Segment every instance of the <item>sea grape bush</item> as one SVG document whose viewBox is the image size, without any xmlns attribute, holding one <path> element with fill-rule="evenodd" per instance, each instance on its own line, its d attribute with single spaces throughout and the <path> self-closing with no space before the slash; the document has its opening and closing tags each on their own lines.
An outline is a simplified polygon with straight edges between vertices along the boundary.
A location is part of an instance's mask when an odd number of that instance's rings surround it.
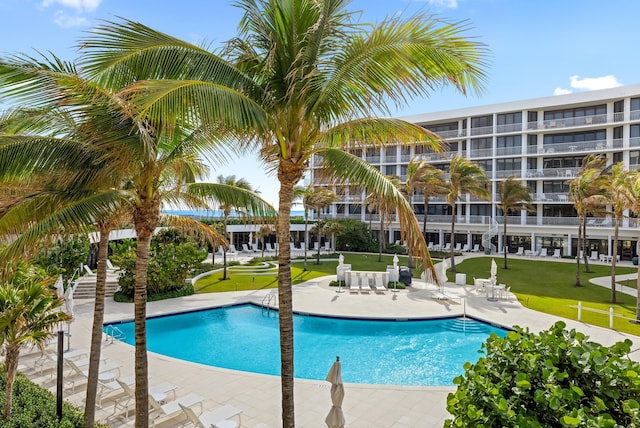
<svg viewBox="0 0 640 428">
<path fill-rule="evenodd" d="M 458 386 L 456 392 L 448 394 L 447 409 L 453 418 L 445 421 L 445 427 L 640 427 L 640 363 L 628 359 L 632 342 L 628 340 L 607 347 L 588 340 L 588 336 L 574 330 L 566 330 L 565 322 L 558 322 L 549 329 L 538 334 L 518 327 L 503 338 L 493 334 L 482 347 L 485 354 L 476 364 L 466 363 L 464 375 L 455 378 L 454 383 Z"/>
</svg>

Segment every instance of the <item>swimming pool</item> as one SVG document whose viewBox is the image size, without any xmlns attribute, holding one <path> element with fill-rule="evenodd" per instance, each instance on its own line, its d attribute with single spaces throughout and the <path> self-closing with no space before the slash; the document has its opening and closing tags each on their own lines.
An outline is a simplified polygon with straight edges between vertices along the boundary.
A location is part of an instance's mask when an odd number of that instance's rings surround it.
<svg viewBox="0 0 640 428">
<path fill-rule="evenodd" d="M 295 378 L 323 380 L 336 356 L 341 356 L 343 381 L 355 383 L 432 386 L 451 385 L 454 377 L 463 373 L 463 364 L 468 361 L 475 362 L 480 356 L 481 345 L 492 332 L 504 337 L 506 330 L 470 319 L 455 318 L 413 321 L 360 320 L 299 315 L 294 315 Z M 237 370 L 274 375 L 280 375 L 278 312 L 264 310 L 254 305 L 246 304 L 152 318 L 147 320 L 147 342 L 149 351 L 197 363 Z M 134 345 L 134 322 L 116 324 L 126 335 L 125 342 Z"/>
</svg>

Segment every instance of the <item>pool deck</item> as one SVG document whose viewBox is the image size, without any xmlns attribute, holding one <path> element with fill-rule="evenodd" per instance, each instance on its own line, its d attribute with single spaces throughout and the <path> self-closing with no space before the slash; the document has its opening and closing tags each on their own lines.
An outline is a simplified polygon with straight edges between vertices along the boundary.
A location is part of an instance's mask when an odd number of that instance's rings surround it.
<svg viewBox="0 0 640 428">
<path fill-rule="evenodd" d="M 492 302 L 471 287 L 447 283 L 443 291 L 453 298 L 445 300 L 434 299 L 436 288 L 414 280 L 411 289 L 378 293 L 352 293 L 347 289 L 340 293 L 327 285 L 334 276 L 309 281 L 293 288 L 293 309 L 298 312 L 346 317 L 401 319 L 460 316 L 466 311 L 467 315 L 503 326 L 527 326 L 533 331 L 545 330 L 560 318 L 530 310 L 522 306 L 512 294 L 510 299 Z M 177 396 L 195 392 L 205 398 L 204 409 L 211 410 L 228 403 L 242 410 L 242 426 L 251 428 L 262 422 L 274 428 L 281 425 L 280 377 L 228 370 L 186 362 L 150 352 L 148 356 L 149 385 L 170 382 L 178 386 Z M 455 387 L 426 387 L 346 384 L 343 408 L 348 426 L 352 428 L 391 428 L 441 427 L 447 416 L 446 397 Z M 215 293 L 147 303 L 148 316 L 249 302 L 261 304 L 266 294 L 278 292 L 274 289 L 260 291 Z M 329 382 L 295 379 L 296 427 L 326 427 L 324 420 L 331 406 Z M 71 347 L 89 349 L 94 300 L 75 300 L 75 320 L 71 326 Z M 628 338 L 634 342 L 632 358 L 640 361 L 640 338 L 630 335 L 565 319 L 568 326 L 586 333 L 592 340 L 608 345 Z M 122 366 L 121 377 L 134 375 L 134 347 L 116 341 L 103 343 L 103 356 L 118 362 Z M 106 397 L 96 417 L 112 427 L 133 426 L 133 416 L 127 421 L 119 414 L 113 415 L 113 397 Z M 105 322 L 133 319 L 133 305 L 107 300 Z M 35 354 L 21 357 L 20 369 L 36 382 L 55 392 L 55 381 L 47 374 L 40 376 L 32 369 Z M 82 408 L 85 392 L 82 386 L 73 393 L 65 389 L 65 399 Z M 178 426 L 182 421 L 180 417 L 155 425 L 160 428 Z M 359 361 L 342 361 L 343 365 L 368 363 L 364 353 Z M 326 361 L 327 373 L 334 361 Z"/>
</svg>

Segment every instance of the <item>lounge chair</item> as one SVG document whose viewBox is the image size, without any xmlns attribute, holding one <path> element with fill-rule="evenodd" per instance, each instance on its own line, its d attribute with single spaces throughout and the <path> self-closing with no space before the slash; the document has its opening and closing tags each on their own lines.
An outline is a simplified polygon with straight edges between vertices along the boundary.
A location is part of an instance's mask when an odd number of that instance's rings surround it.
<svg viewBox="0 0 640 428">
<path fill-rule="evenodd" d="M 474 244 L 474 248 L 473 246 L 472 252 L 477 252 L 481 251 L 479 249 L 479 244 Z"/>
<path fill-rule="evenodd" d="M 275 252 L 275 249 L 271 243 L 266 243 L 265 246 L 265 251 L 268 252 Z"/>
<path fill-rule="evenodd" d="M 83 264 L 82 265 L 82 266 L 85 272 L 89 275 L 95 275 L 95 274 L 87 265 Z"/>
<path fill-rule="evenodd" d="M 454 250 L 457 251 L 462 251 L 462 244 L 460 243 L 456 243 L 455 248 Z"/>
<path fill-rule="evenodd" d="M 516 253 L 515 254 L 515 255 L 522 256 L 524 255 L 524 247 L 518 247 L 518 249 Z"/>
<path fill-rule="evenodd" d="M 248 244 L 242 244 L 242 252 L 245 253 L 252 253 L 255 252 L 251 249 L 249 249 Z"/>
<path fill-rule="evenodd" d="M 76 364 L 75 360 L 68 359 L 64 359 L 64 363 L 71 369 L 70 373 L 65 378 L 65 382 L 71 384 L 72 392 L 75 392 L 76 381 L 81 380 L 85 381 L 88 380 L 88 368 L 85 370 Z M 108 363 L 100 364 L 98 378 L 98 382 L 106 384 L 120 377 L 120 366 L 114 363 Z"/>
<path fill-rule="evenodd" d="M 561 249 L 556 249 L 555 248 L 554 253 L 552 257 L 556 258 L 560 258 L 561 257 L 560 250 Z"/>
<path fill-rule="evenodd" d="M 260 252 L 260 249 L 258 244 L 257 243 L 253 243 L 255 244 L 252 244 L 252 248 L 254 252 Z"/>
<path fill-rule="evenodd" d="M 369 276 L 365 275 L 361 275 L 360 277 L 359 275 L 360 290 L 363 292 L 370 292 L 372 289 L 369 282 Z"/>
<path fill-rule="evenodd" d="M 447 243 L 443 249 L 443 251 L 450 251 L 451 249 L 451 243 L 449 243 L 451 242 Z"/>
<path fill-rule="evenodd" d="M 240 424 L 241 426 L 241 410 L 230 405 L 224 405 L 212 411 L 206 411 L 198 415 L 192 408 L 183 405 L 179 403 L 179 405 L 189 421 L 197 428 L 235 428 Z M 238 415 L 239 421 L 238 423 L 229 419 Z"/>
<path fill-rule="evenodd" d="M 469 252 L 470 250 L 469 244 L 464 244 L 462 251 L 463 252 Z"/>
<path fill-rule="evenodd" d="M 176 400 L 163 404 L 154 399 L 153 395 L 149 395 L 149 399 L 152 427 L 160 421 L 171 419 L 182 413 L 182 406 L 187 407 L 192 407 L 196 405 L 200 405 L 200 414 L 202 411 L 202 404 L 205 398 L 193 393 L 191 393 L 184 396 L 175 398 Z"/>
<path fill-rule="evenodd" d="M 360 274 L 356 274 L 351 276 L 351 281 L 349 287 L 350 292 L 359 292 L 360 290 Z"/>
<path fill-rule="evenodd" d="M 375 276 L 374 285 L 375 291 L 378 292 L 382 292 L 386 291 L 386 287 L 384 283 L 384 279 L 383 275 L 380 274 Z"/>
<path fill-rule="evenodd" d="M 324 243 L 324 248 L 323 248 L 326 253 L 330 253 L 331 252 L 330 243 L 329 241 L 328 241 Z"/>
<path fill-rule="evenodd" d="M 592 251 L 591 253 L 590 260 L 597 261 L 598 259 L 598 251 Z"/>
<path fill-rule="evenodd" d="M 547 257 L 548 253 L 547 255 L 547 250 L 546 248 L 542 248 L 540 251 L 539 256 L 542 257 Z"/>
<path fill-rule="evenodd" d="M 433 249 L 434 251 L 434 244 L 433 242 L 429 242 L 428 245 L 428 250 L 432 251 Z"/>
<path fill-rule="evenodd" d="M 108 259 L 106 260 L 107 268 L 108 270 L 113 271 L 119 270 L 119 267 L 113 265 L 111 261 Z"/>
<path fill-rule="evenodd" d="M 119 410 L 125 412 L 125 419 L 128 420 L 130 407 L 135 404 L 135 393 L 132 387 L 135 377 L 131 377 L 126 379 L 116 379 L 116 382 L 119 386 L 125 392 L 125 396 L 114 401 L 114 416 Z M 169 401 L 170 401 L 167 396 L 171 393 L 171 400 L 175 400 L 175 394 L 176 386 L 168 382 L 165 382 L 160 384 L 149 387 L 149 394 L 157 403 L 164 404 Z"/>
</svg>

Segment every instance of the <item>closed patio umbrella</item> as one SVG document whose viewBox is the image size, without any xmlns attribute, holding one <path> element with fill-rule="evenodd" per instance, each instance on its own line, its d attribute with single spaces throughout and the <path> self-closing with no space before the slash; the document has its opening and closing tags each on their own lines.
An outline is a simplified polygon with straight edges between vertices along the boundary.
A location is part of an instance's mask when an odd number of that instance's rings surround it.
<svg viewBox="0 0 640 428">
<path fill-rule="evenodd" d="M 325 420 L 325 422 L 329 428 L 343 428 L 345 425 L 344 415 L 341 407 L 344 397 L 344 391 L 341 373 L 341 363 L 338 355 L 326 378 L 326 380 L 332 384 L 331 389 L 331 394 L 332 406 L 330 411 Z"/>
<path fill-rule="evenodd" d="M 491 284 L 491 297 L 487 297 L 489 301 L 495 301 L 499 300 L 495 297 L 495 287 L 497 280 L 497 265 L 494 259 L 492 259 L 491 264 L 491 268 L 490 272 L 491 274 L 490 278 Z"/>
<path fill-rule="evenodd" d="M 68 327 L 67 331 L 68 341 L 68 349 L 70 349 L 70 336 L 71 338 L 70 330 L 70 326 L 74 319 L 74 302 L 73 295 L 75 290 L 74 289 L 76 283 L 70 283 L 67 288 L 64 294 L 65 303 L 66 309 L 67 314 L 71 317 L 67 322 Z"/>
</svg>

